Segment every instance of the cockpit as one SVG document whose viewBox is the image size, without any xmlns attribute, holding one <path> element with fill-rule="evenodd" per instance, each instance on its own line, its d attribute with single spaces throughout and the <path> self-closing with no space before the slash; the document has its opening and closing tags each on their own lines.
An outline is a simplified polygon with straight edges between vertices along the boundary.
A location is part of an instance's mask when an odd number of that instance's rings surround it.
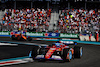
<svg viewBox="0 0 100 67">
<path fill-rule="evenodd" d="M 64 45 L 61 43 L 53 43 L 52 46 L 61 47 L 61 45 Z"/>
</svg>

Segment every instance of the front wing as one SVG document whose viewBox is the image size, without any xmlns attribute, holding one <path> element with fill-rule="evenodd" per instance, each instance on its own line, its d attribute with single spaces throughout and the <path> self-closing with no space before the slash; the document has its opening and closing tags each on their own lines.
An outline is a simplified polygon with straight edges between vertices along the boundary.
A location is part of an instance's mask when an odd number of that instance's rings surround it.
<svg viewBox="0 0 100 67">
<path fill-rule="evenodd" d="M 63 60 L 60 56 L 54 55 L 52 55 L 50 59 L 49 57 L 47 60 Z M 39 59 L 47 59 L 45 57 L 45 55 L 38 55 L 34 58 L 38 60 Z"/>
</svg>

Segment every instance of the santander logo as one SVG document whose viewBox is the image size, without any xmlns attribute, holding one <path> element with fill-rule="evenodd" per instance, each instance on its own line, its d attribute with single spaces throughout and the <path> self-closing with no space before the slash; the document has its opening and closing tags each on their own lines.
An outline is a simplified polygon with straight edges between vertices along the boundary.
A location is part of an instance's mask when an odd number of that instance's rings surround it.
<svg viewBox="0 0 100 67">
<path fill-rule="evenodd" d="M 50 48 L 50 50 L 55 50 L 57 48 Z"/>
</svg>

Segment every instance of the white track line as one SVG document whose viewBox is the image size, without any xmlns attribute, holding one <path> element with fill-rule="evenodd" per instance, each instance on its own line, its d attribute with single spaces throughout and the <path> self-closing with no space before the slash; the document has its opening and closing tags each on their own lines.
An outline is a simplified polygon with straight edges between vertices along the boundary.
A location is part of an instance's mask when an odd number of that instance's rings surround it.
<svg viewBox="0 0 100 67">
<path fill-rule="evenodd" d="M 33 43 L 22 43 L 24 44 L 35 45 L 45 46 L 49 46 L 45 44 Z"/>
<path fill-rule="evenodd" d="M 11 46 L 15 46 L 19 44 L 15 44 L 5 43 L 0 43 L 1 46 L 7 46 L 5 45 Z"/>
</svg>

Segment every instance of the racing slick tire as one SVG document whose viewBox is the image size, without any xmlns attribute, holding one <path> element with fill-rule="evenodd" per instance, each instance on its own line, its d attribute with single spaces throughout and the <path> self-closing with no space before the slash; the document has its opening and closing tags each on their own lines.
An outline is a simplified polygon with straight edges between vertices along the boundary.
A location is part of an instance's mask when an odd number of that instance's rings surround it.
<svg viewBox="0 0 100 67">
<path fill-rule="evenodd" d="M 12 40 L 15 40 L 15 36 L 13 34 L 11 37 Z"/>
<path fill-rule="evenodd" d="M 30 37 L 27 38 L 28 41 L 32 41 L 32 38 Z"/>
<path fill-rule="evenodd" d="M 63 49 L 63 55 L 62 56 L 63 62 L 67 61 L 70 62 L 72 58 L 72 53 L 70 49 Z"/>
<path fill-rule="evenodd" d="M 36 57 L 38 53 L 37 54 L 39 47 L 38 46 L 34 46 L 32 50 L 32 54 L 31 55 L 33 60 L 35 60 L 35 56 Z"/>
<path fill-rule="evenodd" d="M 17 38 L 18 41 L 22 39 L 21 38 L 19 35 Z"/>
<path fill-rule="evenodd" d="M 79 46 L 75 46 L 74 49 L 74 57 L 77 58 L 81 58 L 83 54 L 83 48 Z"/>
</svg>

